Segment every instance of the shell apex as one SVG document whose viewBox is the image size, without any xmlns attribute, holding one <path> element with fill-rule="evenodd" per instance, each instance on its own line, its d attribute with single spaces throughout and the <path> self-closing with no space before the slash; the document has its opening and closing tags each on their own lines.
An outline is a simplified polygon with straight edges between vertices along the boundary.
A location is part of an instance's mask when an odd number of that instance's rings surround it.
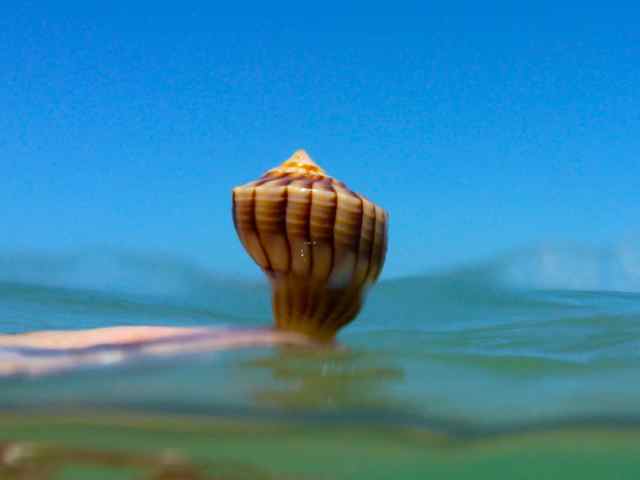
<svg viewBox="0 0 640 480">
<path fill-rule="evenodd" d="M 327 173 L 316 163 L 315 163 L 304 149 L 298 149 L 285 161 L 281 165 L 270 170 L 266 173 L 272 173 L 297 174 L 312 176 L 327 176 Z"/>
</svg>

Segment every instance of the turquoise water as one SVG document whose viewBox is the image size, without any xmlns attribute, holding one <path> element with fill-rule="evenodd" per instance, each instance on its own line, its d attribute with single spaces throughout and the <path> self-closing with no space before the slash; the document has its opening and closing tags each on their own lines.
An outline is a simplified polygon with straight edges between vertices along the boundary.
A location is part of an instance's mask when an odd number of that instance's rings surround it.
<svg viewBox="0 0 640 480">
<path fill-rule="evenodd" d="M 640 461 L 640 294 L 634 291 L 638 277 L 633 265 L 609 254 L 564 251 L 554 253 L 549 268 L 549 252 L 531 251 L 501 257 L 482 264 L 435 273 L 383 281 L 372 292 L 360 317 L 339 336 L 341 348 L 331 351 L 273 348 L 247 349 L 92 368 L 40 378 L 0 379 L 0 407 L 6 425 L 0 441 L 34 441 L 66 445 L 70 449 L 91 444 L 100 451 L 117 450 L 120 441 L 130 450 L 174 448 L 205 463 L 233 459 L 231 470 L 239 472 L 248 465 L 267 475 L 300 475 L 323 478 L 388 478 L 392 471 L 412 479 L 418 473 L 446 474 L 452 478 L 489 478 L 507 468 L 514 478 L 538 478 L 555 473 L 571 478 L 599 478 L 614 465 L 620 478 L 637 478 Z M 16 255 L 0 260 L 0 331 L 7 332 L 133 324 L 258 326 L 270 324 L 269 290 L 261 283 L 219 277 L 180 260 L 121 253 L 57 256 Z M 36 415 L 40 426 L 50 424 L 48 435 L 32 423 Z M 343 463 L 340 449 L 359 461 Z"/>
</svg>

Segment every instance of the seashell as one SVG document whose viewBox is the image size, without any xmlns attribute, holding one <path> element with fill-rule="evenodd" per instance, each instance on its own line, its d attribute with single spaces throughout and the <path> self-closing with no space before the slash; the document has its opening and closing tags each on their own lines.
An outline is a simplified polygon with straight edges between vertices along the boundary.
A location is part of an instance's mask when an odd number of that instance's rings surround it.
<svg viewBox="0 0 640 480">
<path fill-rule="evenodd" d="M 330 341 L 340 328 L 352 321 L 360 311 L 366 291 L 377 279 L 383 267 L 387 248 L 388 215 L 384 210 L 364 197 L 350 190 L 344 183 L 329 176 L 303 150 L 299 150 L 281 165 L 268 171 L 259 179 L 233 189 L 233 215 L 235 228 L 243 245 L 249 254 L 268 276 L 272 289 L 273 314 L 277 328 L 304 333 L 319 340 Z"/>
</svg>

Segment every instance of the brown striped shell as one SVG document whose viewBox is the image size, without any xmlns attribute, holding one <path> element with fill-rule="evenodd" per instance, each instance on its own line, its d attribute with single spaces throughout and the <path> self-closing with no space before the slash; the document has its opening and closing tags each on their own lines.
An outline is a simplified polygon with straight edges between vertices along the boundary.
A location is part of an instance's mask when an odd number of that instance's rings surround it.
<svg viewBox="0 0 640 480">
<path fill-rule="evenodd" d="M 278 167 L 268 171 L 259 179 L 233 189 L 233 214 L 235 227 L 242 243 L 252 258 L 265 272 L 271 281 L 273 310 L 276 326 L 282 329 L 301 332 L 322 340 L 331 340 L 340 328 L 354 319 L 362 306 L 364 294 L 380 275 L 386 255 L 388 215 L 383 209 L 329 176 L 302 150 L 298 150 L 294 155 Z"/>
</svg>

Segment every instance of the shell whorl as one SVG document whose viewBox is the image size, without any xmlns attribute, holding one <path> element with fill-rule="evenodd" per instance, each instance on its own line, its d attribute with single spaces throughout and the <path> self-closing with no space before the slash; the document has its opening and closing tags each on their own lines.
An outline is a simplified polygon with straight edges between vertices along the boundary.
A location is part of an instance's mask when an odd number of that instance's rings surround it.
<svg viewBox="0 0 640 480">
<path fill-rule="evenodd" d="M 319 339 L 332 339 L 340 328 L 351 321 L 360 310 L 365 292 L 380 274 L 386 256 L 388 215 L 384 210 L 361 195 L 353 192 L 343 183 L 329 176 L 301 149 L 282 164 L 268 171 L 257 180 L 233 189 L 233 211 L 234 223 L 242 244 L 253 259 L 266 273 L 271 281 L 275 322 L 278 328 L 302 332 Z"/>
</svg>

